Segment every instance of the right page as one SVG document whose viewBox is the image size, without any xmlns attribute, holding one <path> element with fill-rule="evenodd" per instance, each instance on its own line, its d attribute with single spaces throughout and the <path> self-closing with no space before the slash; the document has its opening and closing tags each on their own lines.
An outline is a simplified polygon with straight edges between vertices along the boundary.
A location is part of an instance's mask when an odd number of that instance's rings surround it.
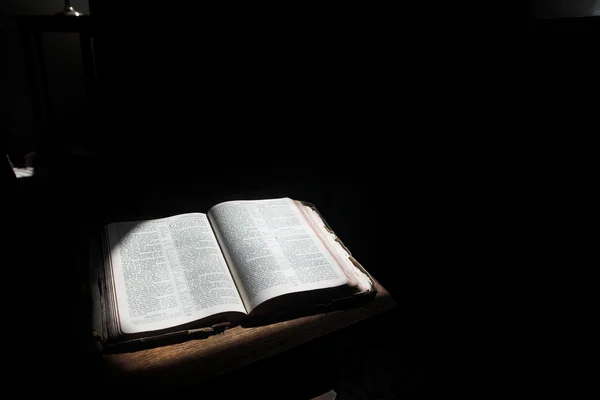
<svg viewBox="0 0 600 400">
<path fill-rule="evenodd" d="M 344 271 L 348 280 L 348 286 L 355 288 L 357 293 L 364 293 L 369 292 L 374 289 L 372 280 L 366 272 L 341 241 L 316 210 L 312 204 L 308 203 L 304 204 L 299 201 L 294 201 L 297 205 L 314 231 L 330 250 Z"/>
<path fill-rule="evenodd" d="M 208 217 L 222 248 L 248 312 L 270 298 L 290 293 L 341 286 L 347 284 L 348 280 L 336 258 L 325 246 L 295 202 L 288 198 L 247 201 L 231 201 L 215 205 L 208 213 Z"/>
</svg>

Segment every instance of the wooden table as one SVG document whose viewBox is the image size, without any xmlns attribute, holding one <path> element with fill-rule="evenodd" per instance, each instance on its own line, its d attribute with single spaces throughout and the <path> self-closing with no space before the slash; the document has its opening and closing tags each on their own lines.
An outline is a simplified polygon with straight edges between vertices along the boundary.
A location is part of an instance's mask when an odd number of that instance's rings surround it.
<svg viewBox="0 0 600 400">
<path fill-rule="evenodd" d="M 192 340 L 176 344 L 126 353 L 110 354 L 103 354 L 103 362 L 108 380 L 113 383 L 123 383 L 134 384 L 143 381 L 145 386 L 149 382 L 161 386 L 174 384 L 179 385 L 196 384 L 248 365 L 341 329 L 395 307 L 395 303 L 391 296 L 376 280 L 377 295 L 365 304 L 359 307 L 308 316 L 258 327 L 235 327 L 220 334 L 203 339 Z"/>
</svg>

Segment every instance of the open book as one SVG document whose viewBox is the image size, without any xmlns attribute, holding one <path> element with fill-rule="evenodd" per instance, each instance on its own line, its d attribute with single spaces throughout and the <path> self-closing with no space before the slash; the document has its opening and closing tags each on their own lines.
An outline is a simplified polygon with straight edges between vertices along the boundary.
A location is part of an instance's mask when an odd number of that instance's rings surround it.
<svg viewBox="0 0 600 400">
<path fill-rule="evenodd" d="M 289 313 L 296 309 L 306 309 L 359 295 L 374 293 L 375 287 L 369 275 L 352 256 L 321 216 L 313 205 L 288 198 L 223 202 L 212 207 L 207 214 L 191 213 L 160 219 L 109 224 L 104 228 L 102 253 L 91 273 L 95 289 L 95 331 L 105 345 L 133 342 L 214 327 L 220 324 L 246 320 L 254 316 Z"/>
</svg>

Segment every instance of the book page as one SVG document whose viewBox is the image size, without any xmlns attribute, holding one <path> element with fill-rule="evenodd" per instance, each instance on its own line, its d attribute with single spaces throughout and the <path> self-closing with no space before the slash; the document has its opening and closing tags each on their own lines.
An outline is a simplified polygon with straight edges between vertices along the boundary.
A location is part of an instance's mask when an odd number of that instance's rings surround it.
<svg viewBox="0 0 600 400">
<path fill-rule="evenodd" d="M 340 286 L 347 283 L 347 279 L 336 260 L 313 231 L 293 200 L 286 198 L 279 199 L 248 201 L 234 201 L 217 204 L 209 211 L 208 216 L 235 278 L 248 312 L 266 300 L 288 293 Z"/>
<path fill-rule="evenodd" d="M 316 210 L 297 201 L 296 203 L 317 235 L 321 238 L 332 251 L 337 258 L 338 262 L 346 274 L 350 285 L 358 288 L 360 292 L 364 292 L 372 290 L 373 286 L 369 276 L 358 268 L 354 263 L 358 263 L 352 256 L 347 248 L 343 244 L 336 235 L 327 225 Z"/>
<path fill-rule="evenodd" d="M 194 321 L 217 313 L 235 311 L 246 312 L 227 265 L 205 214 L 193 213 L 162 219 L 111 224 L 107 226 L 120 325 L 123 333 L 134 333 L 162 329 Z"/>
</svg>

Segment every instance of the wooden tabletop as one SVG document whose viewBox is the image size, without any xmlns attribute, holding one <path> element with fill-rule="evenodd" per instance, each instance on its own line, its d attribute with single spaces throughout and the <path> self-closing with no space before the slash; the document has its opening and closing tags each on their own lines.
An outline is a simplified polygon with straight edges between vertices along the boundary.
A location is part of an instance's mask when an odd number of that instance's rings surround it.
<svg viewBox="0 0 600 400">
<path fill-rule="evenodd" d="M 103 354 L 103 364 L 109 381 L 116 383 L 152 382 L 158 385 L 180 384 L 193 384 L 210 379 L 289 349 L 338 330 L 394 307 L 395 303 L 391 296 L 376 280 L 375 282 L 378 292 L 369 302 L 357 307 L 298 318 L 257 327 L 247 327 L 237 326 L 217 335 L 202 339 L 196 339 L 176 344 L 124 353 Z"/>
</svg>

